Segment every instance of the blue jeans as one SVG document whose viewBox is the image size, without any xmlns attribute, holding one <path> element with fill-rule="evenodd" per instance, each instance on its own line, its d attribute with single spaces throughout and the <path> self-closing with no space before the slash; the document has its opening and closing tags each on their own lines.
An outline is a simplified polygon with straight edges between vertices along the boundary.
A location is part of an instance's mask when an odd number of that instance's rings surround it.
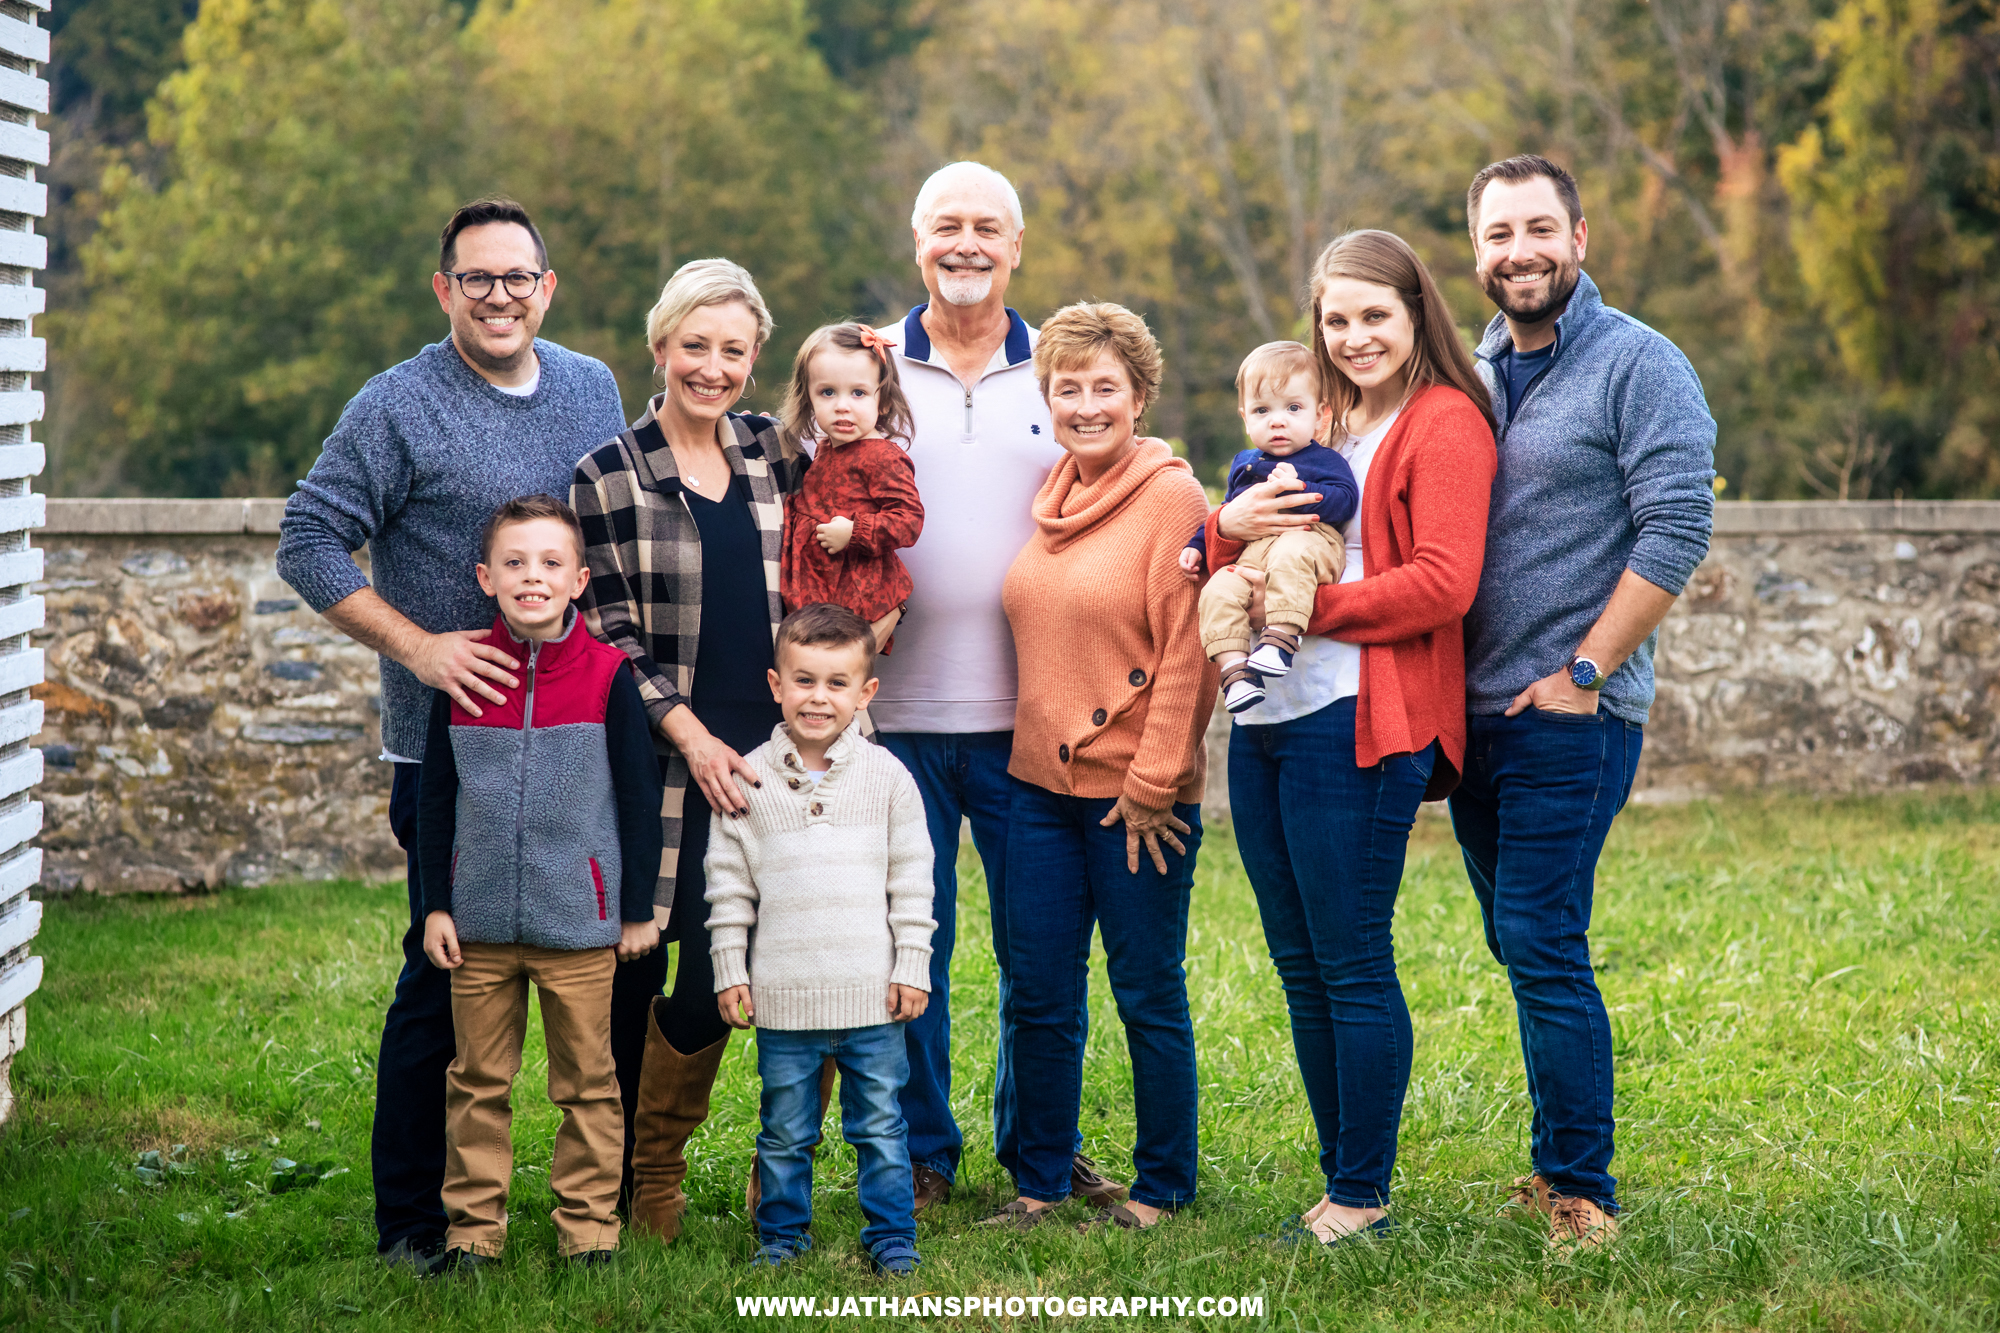
<svg viewBox="0 0 2000 1333">
<path fill-rule="evenodd" d="M 1532 1113 L 1531 1164 L 1559 1196 L 1588 1198 L 1615 1213 L 1612 1041 L 1608 1017 L 1592 968 L 1587 935 L 1592 911 L 1595 867 L 1613 819 L 1629 797 L 1642 747 L 1643 729 L 1606 714 L 1564 715 L 1529 709 L 1518 716 L 1471 715 L 1466 770 L 1449 803 L 1455 832 L 1483 916 L 1489 950 L 1506 968 L 1515 1000 Z"/>
<path fill-rule="evenodd" d="M 1304 717 L 1274 724 L 1233 726 L 1229 765 L 1231 810 L 1240 852 L 1258 902 L 1267 944 L 1286 994 L 1295 1054 L 1321 1146 L 1320 1161 L 1329 1200 L 1350 1207 L 1387 1207 L 1412 1056 L 1412 1025 L 1396 971 L 1391 927 L 1411 829 L 1435 762 L 1435 742 L 1419 753 L 1394 755 L 1367 769 L 1355 766 L 1355 698 L 1347 697 Z"/>
<path fill-rule="evenodd" d="M 1010 967 L 1004 928 L 1007 830 L 1013 790 L 1007 772 L 1013 737 L 1012 731 L 971 733 L 883 732 L 879 740 L 914 775 L 921 793 L 934 852 L 934 887 L 930 1001 L 923 1016 L 905 1025 L 911 1076 L 900 1101 L 909 1128 L 911 1160 L 955 1182 L 964 1140 L 951 1111 L 949 968 L 956 940 L 957 856 L 961 819 L 969 819 L 975 847 L 985 869 L 999 981 L 997 1002 L 999 1035 L 992 1105 L 994 1154 L 1010 1175 L 1019 1175 L 1015 1101 L 1008 1051 L 1011 1022 Z"/>
<path fill-rule="evenodd" d="M 402 940 L 403 963 L 386 1016 L 378 1054 L 376 1107 L 371 1133 L 371 1161 L 379 1251 L 386 1251 L 402 1240 L 421 1250 L 443 1240 L 447 1224 L 441 1197 L 445 1165 L 445 1078 L 457 1050 L 452 1018 L 450 973 L 432 966 L 422 951 L 424 912 L 416 861 L 418 763 L 396 763 L 388 812 L 393 834 L 406 853 L 410 922 Z"/>
<path fill-rule="evenodd" d="M 1164 847 L 1168 871 L 1161 876 L 1142 847 L 1137 874 L 1127 870 L 1125 828 L 1099 826 L 1116 801 L 1066 796 L 1013 778 L 1014 796 L 1007 848 L 1006 932 L 1012 969 L 1012 1067 L 1018 1096 L 1018 1190 L 1022 1196 L 1054 1203 L 1070 1197 L 1072 1155 L 1078 1147 L 1089 954 L 1094 923 L 1101 932 L 1109 979 L 1126 1035 L 1133 1072 L 1136 1127 L 1132 1199 L 1161 1209 L 1182 1207 L 1195 1197 L 1198 1134 L 1196 1061 L 1183 965 L 1192 879 L 1201 836 L 1200 806 L 1177 804 L 1172 812 L 1190 827 L 1183 854 Z"/>
<path fill-rule="evenodd" d="M 761 1088 L 757 1167 L 762 1194 L 755 1220 L 761 1243 L 796 1241 L 805 1234 L 812 1217 L 812 1149 L 820 1139 L 819 1081 L 824 1057 L 833 1056 L 839 1071 L 839 1095 L 844 1136 L 857 1152 L 859 1202 L 866 1221 L 860 1240 L 872 1254 L 889 1241 L 914 1242 L 913 1187 L 906 1125 L 897 1103 L 909 1072 L 905 1037 L 900 1024 L 888 1023 L 855 1029 L 785 1031 L 759 1028 L 755 1036 Z"/>
</svg>

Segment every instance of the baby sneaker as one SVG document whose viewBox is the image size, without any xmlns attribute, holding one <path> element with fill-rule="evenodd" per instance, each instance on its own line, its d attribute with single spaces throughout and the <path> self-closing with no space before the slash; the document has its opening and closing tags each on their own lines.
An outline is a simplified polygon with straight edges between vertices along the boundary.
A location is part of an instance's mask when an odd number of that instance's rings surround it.
<svg viewBox="0 0 2000 1333">
<path fill-rule="evenodd" d="M 887 1277 L 906 1277 L 915 1275 L 921 1263 L 920 1256 L 912 1243 L 905 1239 L 892 1239 L 880 1243 L 870 1254 L 871 1265 L 878 1276 Z"/>
<path fill-rule="evenodd" d="M 1248 659 L 1247 665 L 1266 679 L 1284 677 L 1292 668 L 1293 658 L 1300 645 L 1300 635 L 1268 627 L 1263 630 L 1257 646 Z"/>
<path fill-rule="evenodd" d="M 1230 714 L 1239 714 L 1263 702 L 1266 696 L 1261 677 L 1247 662 L 1240 662 L 1227 669 L 1222 675 L 1222 683 L 1224 707 Z"/>
</svg>

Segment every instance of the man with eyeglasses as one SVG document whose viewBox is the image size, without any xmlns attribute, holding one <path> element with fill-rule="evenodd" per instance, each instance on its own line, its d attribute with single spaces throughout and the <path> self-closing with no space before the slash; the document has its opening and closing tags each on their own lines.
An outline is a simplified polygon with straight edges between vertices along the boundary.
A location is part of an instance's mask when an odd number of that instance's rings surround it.
<svg viewBox="0 0 2000 1333">
<path fill-rule="evenodd" d="M 475 717 L 519 685 L 520 661 L 488 640 L 496 609 L 475 581 L 482 527 L 499 504 L 532 493 L 566 497 L 576 460 L 626 427 L 619 392 L 608 366 L 535 337 L 557 286 L 542 238 L 521 204 L 487 198 L 459 208 L 444 229 L 433 290 L 450 323 L 450 336 L 370 380 L 350 403 L 285 510 L 276 562 L 281 577 L 336 628 L 380 654 L 382 758 L 394 764 L 388 815 L 394 835 L 409 856 L 410 925 L 403 939 L 404 962 L 386 1018 L 377 1067 L 377 1104 L 371 1144 L 379 1251 L 386 1261 L 429 1273 L 443 1256 L 446 1220 L 440 1196 L 445 1164 L 445 1075 L 455 1053 L 448 972 L 433 967 L 422 953 L 423 914 L 414 857 L 417 785 L 433 688 L 443 690 Z M 366 543 L 370 551 L 373 585 L 350 555 Z"/>
</svg>

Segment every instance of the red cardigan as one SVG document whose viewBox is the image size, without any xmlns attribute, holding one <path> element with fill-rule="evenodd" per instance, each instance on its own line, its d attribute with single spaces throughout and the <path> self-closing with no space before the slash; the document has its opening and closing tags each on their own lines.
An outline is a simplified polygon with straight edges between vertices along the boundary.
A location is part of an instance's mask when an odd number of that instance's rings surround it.
<svg viewBox="0 0 2000 1333">
<path fill-rule="evenodd" d="M 1359 582 L 1321 586 L 1308 632 L 1362 646 L 1362 661 L 1356 719 L 1356 764 L 1370 768 L 1389 755 L 1417 752 L 1436 739 L 1442 752 L 1425 797 L 1439 800 L 1457 786 L 1467 744 L 1462 620 L 1477 591 L 1483 560 L 1491 487 L 1498 460 L 1493 435 L 1484 415 L 1462 392 L 1435 384 L 1411 398 L 1372 459 L 1360 506 L 1365 574 Z M 1211 569 L 1238 558 L 1245 546 L 1219 534 L 1217 508 L 1206 522 Z"/>
</svg>

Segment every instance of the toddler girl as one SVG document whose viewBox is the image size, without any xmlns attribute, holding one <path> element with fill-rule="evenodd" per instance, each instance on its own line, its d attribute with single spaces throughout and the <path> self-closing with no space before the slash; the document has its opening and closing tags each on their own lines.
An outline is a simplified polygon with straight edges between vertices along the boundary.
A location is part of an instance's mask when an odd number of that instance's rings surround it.
<svg viewBox="0 0 2000 1333">
<path fill-rule="evenodd" d="M 883 653 L 913 588 L 912 580 L 895 550 L 915 544 L 924 519 L 910 458 L 892 439 L 910 439 L 913 417 L 902 390 L 890 342 L 865 324 L 844 323 L 820 327 L 800 347 L 782 411 L 783 446 L 791 454 L 810 441 L 814 455 L 800 491 L 790 499 L 781 558 L 781 595 L 787 613 L 817 602 L 841 606 L 869 621 Z"/>
</svg>

